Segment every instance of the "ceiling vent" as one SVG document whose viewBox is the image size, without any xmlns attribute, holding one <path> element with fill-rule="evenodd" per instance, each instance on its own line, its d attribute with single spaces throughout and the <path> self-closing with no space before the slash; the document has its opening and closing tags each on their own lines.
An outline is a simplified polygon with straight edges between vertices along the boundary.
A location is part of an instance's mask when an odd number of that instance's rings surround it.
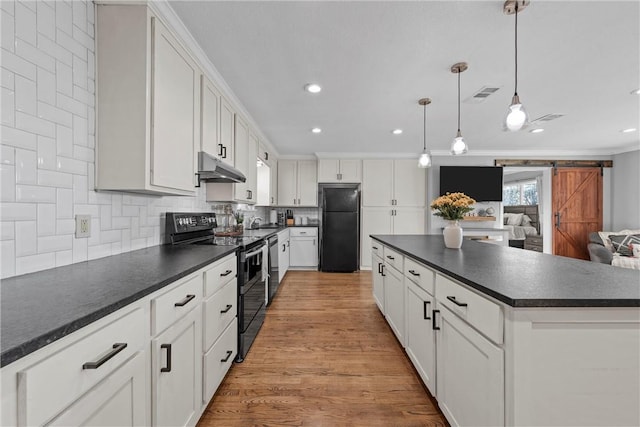
<svg viewBox="0 0 640 427">
<path fill-rule="evenodd" d="M 487 99 L 486 98 L 498 91 L 501 88 L 499 87 L 484 86 L 486 87 L 483 87 L 471 96 L 464 100 L 463 102 L 467 103 L 471 103 L 475 104 L 483 102 Z"/>
<path fill-rule="evenodd" d="M 548 122 L 554 120 L 555 120 L 564 116 L 564 114 L 561 114 L 554 113 L 550 114 L 547 114 L 540 117 L 532 121 L 532 123 L 535 122 L 541 123 L 544 122 Z"/>
</svg>

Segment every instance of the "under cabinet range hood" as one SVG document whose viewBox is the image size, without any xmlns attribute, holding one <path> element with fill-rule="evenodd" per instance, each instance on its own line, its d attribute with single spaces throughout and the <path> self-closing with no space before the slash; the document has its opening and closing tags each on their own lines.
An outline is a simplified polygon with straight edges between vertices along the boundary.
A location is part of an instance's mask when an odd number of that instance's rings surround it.
<svg viewBox="0 0 640 427">
<path fill-rule="evenodd" d="M 198 170 L 197 174 L 200 182 L 233 183 L 242 183 L 246 181 L 246 177 L 237 169 L 227 164 L 220 159 L 213 156 L 205 152 L 200 151 L 198 154 Z"/>
</svg>

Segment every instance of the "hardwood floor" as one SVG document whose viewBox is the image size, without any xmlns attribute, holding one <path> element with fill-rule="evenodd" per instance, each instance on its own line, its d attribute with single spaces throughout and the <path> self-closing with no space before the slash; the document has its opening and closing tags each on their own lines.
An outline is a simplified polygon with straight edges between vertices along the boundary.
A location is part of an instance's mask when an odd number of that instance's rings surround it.
<svg viewBox="0 0 640 427">
<path fill-rule="evenodd" d="M 447 426 L 446 421 L 424 387 L 371 297 L 371 272 L 345 274 L 290 271 L 281 285 L 276 299 L 267 311 L 266 320 L 244 363 L 234 364 L 199 422 L 200 426 Z"/>
</svg>

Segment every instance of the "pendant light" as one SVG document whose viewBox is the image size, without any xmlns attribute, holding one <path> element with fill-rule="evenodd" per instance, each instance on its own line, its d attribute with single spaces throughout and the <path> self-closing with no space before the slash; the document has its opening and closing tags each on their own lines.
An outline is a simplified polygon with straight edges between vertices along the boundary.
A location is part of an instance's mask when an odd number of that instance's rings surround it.
<svg viewBox="0 0 640 427">
<path fill-rule="evenodd" d="M 451 155 L 461 155 L 467 153 L 468 147 L 462 136 L 460 126 L 460 74 L 469 68 L 466 62 L 455 63 L 451 68 L 451 72 L 458 75 L 458 127 L 456 136 L 453 141 L 451 145 Z"/>
<path fill-rule="evenodd" d="M 430 104 L 431 102 L 430 98 L 423 98 L 418 101 L 419 105 L 423 106 L 423 111 L 424 115 L 423 120 L 423 150 L 418 160 L 418 168 L 427 168 L 431 166 L 432 162 L 431 153 L 426 148 L 426 106 Z"/>
<path fill-rule="evenodd" d="M 504 120 L 504 131 L 518 131 L 527 127 L 529 123 L 528 115 L 521 103 L 517 92 L 518 74 L 518 64 L 517 51 L 518 45 L 517 40 L 518 30 L 518 13 L 524 9 L 529 4 L 529 0 L 508 0 L 504 3 L 503 10 L 505 14 L 509 15 L 513 14 L 515 18 L 515 86 L 514 95 Z"/>
</svg>

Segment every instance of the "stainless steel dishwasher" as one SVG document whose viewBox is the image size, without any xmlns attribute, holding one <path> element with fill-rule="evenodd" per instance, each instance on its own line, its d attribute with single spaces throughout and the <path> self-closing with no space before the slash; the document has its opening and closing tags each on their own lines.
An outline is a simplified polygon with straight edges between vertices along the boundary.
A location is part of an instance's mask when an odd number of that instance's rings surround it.
<svg viewBox="0 0 640 427">
<path fill-rule="evenodd" d="M 278 250 L 279 248 L 278 243 L 278 239 L 277 234 L 268 238 L 269 252 L 269 269 L 268 292 L 268 296 L 267 305 L 270 305 L 273 300 L 274 299 L 280 283 L 279 270 Z"/>
</svg>

